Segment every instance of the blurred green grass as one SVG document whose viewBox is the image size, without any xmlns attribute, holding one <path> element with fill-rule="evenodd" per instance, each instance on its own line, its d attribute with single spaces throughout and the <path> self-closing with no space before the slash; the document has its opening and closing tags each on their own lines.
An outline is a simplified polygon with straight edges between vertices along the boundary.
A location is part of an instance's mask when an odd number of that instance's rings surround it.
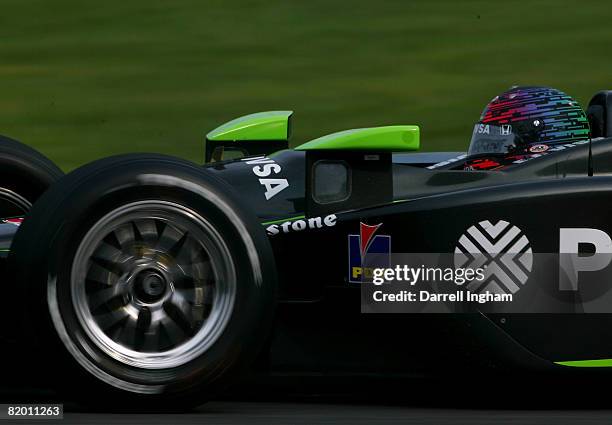
<svg viewBox="0 0 612 425">
<path fill-rule="evenodd" d="M 610 2 L 540 1 L 518 2 L 464 1 L 290 1 L 153 0 L 92 2 L 59 0 L 3 0 L 0 21 L 0 132 L 35 146 L 67 170 L 102 156 L 133 151 L 154 151 L 202 161 L 204 134 L 218 125 L 243 114 L 272 109 L 294 109 L 294 144 L 337 130 L 388 124 L 420 124 L 423 150 L 465 150 L 472 127 L 488 100 L 513 84 L 551 85 L 570 93 L 584 105 L 596 90 L 612 87 L 612 16 Z"/>
</svg>

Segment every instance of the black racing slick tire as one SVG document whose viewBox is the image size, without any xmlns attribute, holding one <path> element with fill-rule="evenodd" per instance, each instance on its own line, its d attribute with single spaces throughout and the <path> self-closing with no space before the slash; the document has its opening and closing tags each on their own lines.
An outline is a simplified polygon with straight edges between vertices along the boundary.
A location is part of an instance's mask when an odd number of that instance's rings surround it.
<svg viewBox="0 0 612 425">
<path fill-rule="evenodd" d="M 30 209 L 33 203 L 55 182 L 63 176 L 62 171 L 47 158 L 35 150 L 17 141 L 4 136 L 0 136 L 0 282 L 5 289 L 12 284 L 12 280 L 6 269 L 6 257 L 10 248 L 15 230 L 15 226 Z M 14 362 L 19 356 L 14 356 L 18 344 L 12 345 L 20 339 L 21 334 L 12 321 L 18 302 L 5 294 L 0 304 L 4 326 L 0 332 L 0 338 L 3 350 L 0 360 L 6 364 Z M 11 344 L 10 349 L 6 345 Z"/>
<path fill-rule="evenodd" d="M 4 136 L 0 136 L 0 218 L 23 215 L 40 196 L 56 181 L 63 175 L 62 171 L 47 158 L 35 150 L 17 141 Z"/>
<path fill-rule="evenodd" d="M 44 348 L 36 362 L 47 372 L 56 372 L 48 377 L 78 401 L 107 410 L 168 410 L 198 405 L 217 393 L 257 356 L 269 332 L 275 305 L 276 273 L 271 247 L 259 222 L 228 185 L 193 163 L 161 155 L 126 155 L 97 161 L 68 174 L 35 204 L 14 241 L 10 261 L 19 279 L 18 286 L 31 307 L 23 317 L 28 334 Z"/>
</svg>

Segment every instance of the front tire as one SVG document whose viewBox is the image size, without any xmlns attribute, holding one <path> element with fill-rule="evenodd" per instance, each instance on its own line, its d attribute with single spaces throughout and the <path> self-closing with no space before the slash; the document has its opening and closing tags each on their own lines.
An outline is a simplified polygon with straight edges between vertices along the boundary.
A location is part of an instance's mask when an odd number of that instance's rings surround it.
<svg viewBox="0 0 612 425">
<path fill-rule="evenodd" d="M 12 260 L 28 300 L 44 300 L 24 317 L 27 327 L 44 345 L 48 353 L 57 352 L 58 379 L 71 394 L 92 405 L 104 400 L 104 408 L 139 410 L 143 408 L 161 410 L 198 404 L 217 392 L 255 357 L 269 330 L 274 304 L 276 278 L 271 249 L 261 225 L 232 193 L 232 189 L 191 163 L 163 156 L 137 156 L 131 155 L 98 161 L 71 173 L 35 205 L 13 244 Z M 94 390 L 84 397 L 83 388 Z"/>
</svg>

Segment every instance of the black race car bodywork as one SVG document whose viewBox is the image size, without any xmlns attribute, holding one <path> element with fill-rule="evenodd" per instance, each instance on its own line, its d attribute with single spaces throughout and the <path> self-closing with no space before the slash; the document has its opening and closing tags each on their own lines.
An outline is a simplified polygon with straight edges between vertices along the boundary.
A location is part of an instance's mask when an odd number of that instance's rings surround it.
<svg viewBox="0 0 612 425">
<path fill-rule="evenodd" d="M 533 253 L 560 253 L 560 229 L 595 229 L 612 236 L 612 96 L 606 92 L 596 95 L 589 110 L 593 136 L 592 141 L 556 146 L 543 153 L 517 162 L 502 171 L 463 171 L 464 155 L 459 153 L 437 154 L 398 152 L 417 148 L 418 129 L 406 126 L 359 130 L 327 136 L 293 149 L 283 149 L 288 143 L 290 113 L 284 112 L 246 118 L 209 133 L 205 159 L 214 161 L 203 166 L 202 174 L 221 189 L 217 192 L 238 199 L 266 235 L 271 251 L 259 251 L 259 255 L 271 255 L 277 284 L 272 322 L 257 350 L 259 370 L 304 373 L 370 373 L 407 374 L 456 371 L 467 366 L 564 370 L 571 366 L 612 366 L 612 335 L 612 316 L 599 314 L 405 314 L 385 315 L 360 313 L 360 282 L 367 272 L 354 252 L 363 242 L 362 225 L 380 225 L 376 230 L 381 250 L 390 253 L 453 253 L 462 234 L 475 223 L 505 221 L 519 228 L 528 239 Z M 24 255 L 28 242 L 19 229 L 9 260 L 11 270 L 23 271 L 31 261 L 41 261 L 39 257 Z M 24 234 L 38 232 L 45 241 L 48 222 L 43 223 L 44 211 L 35 207 L 22 225 Z M 187 198 L 171 195 L 172 187 L 188 188 L 174 183 L 150 196 L 182 203 Z M 9 222 L 0 228 L 6 250 L 11 245 L 17 225 Z M 89 370 L 96 378 L 122 392 L 140 393 L 137 387 L 123 387 Z M 76 179 L 64 178 L 57 184 L 73 188 L 90 173 Z M 248 156 L 229 160 L 222 159 L 236 150 Z M 41 201 L 50 212 L 52 195 L 46 194 Z M 70 222 L 62 224 L 58 233 L 71 234 Z M 139 173 L 142 183 L 153 171 Z M 43 279 L 56 273 L 60 281 L 62 271 L 48 272 Z M 100 198 L 104 198 L 106 186 L 100 185 Z M 173 174 L 160 167 L 159 176 Z M 134 379 L 145 386 L 147 376 Z M 82 226 L 95 227 L 93 218 Z M 37 279 L 33 273 L 27 275 L 30 282 Z M 71 253 L 72 245 L 67 243 L 64 250 Z M 99 164 L 100 171 L 113 164 Z M 50 312 L 57 330 L 57 318 Z M 77 202 L 95 202 L 85 198 Z"/>
<path fill-rule="evenodd" d="M 281 284 L 279 301 L 288 303 L 311 333 L 321 309 L 328 312 L 316 333 L 318 337 L 330 331 L 336 341 L 347 334 L 362 345 L 366 334 L 388 342 L 388 349 L 380 350 L 381 340 L 372 345 L 381 357 L 397 352 L 398 340 L 394 337 L 400 322 L 414 335 L 414 324 L 427 320 L 413 315 L 387 317 L 389 324 L 383 324 L 381 318 L 360 317 L 359 284 L 360 276 L 351 276 L 349 235 L 359 235 L 361 223 L 373 225 L 380 224 L 379 234 L 389 236 L 392 252 L 412 253 L 423 252 L 440 253 L 453 252 L 460 237 L 469 227 L 484 220 L 494 222 L 505 220 L 521 228 L 528 237 L 534 252 L 559 253 L 559 229 L 564 228 L 594 228 L 612 234 L 608 218 L 611 214 L 612 164 L 612 139 L 600 139 L 593 142 L 594 177 L 588 177 L 589 144 L 572 146 L 502 171 L 467 171 L 452 169 L 458 162 L 431 168 L 414 166 L 407 162 L 415 154 L 396 154 L 376 160 L 363 160 L 364 154 L 313 153 L 314 159 L 307 158 L 312 152 L 282 151 L 262 159 L 238 161 L 209 166 L 210 170 L 232 184 L 253 206 L 268 234 L 274 251 Z M 606 358 L 612 354 L 612 340 L 592 330 L 610 328 L 594 324 L 610 319 L 583 315 L 541 315 L 497 318 L 472 318 L 489 324 L 492 332 L 505 333 L 535 357 L 525 356 L 522 360 L 555 362 Z M 314 186 L 313 165 L 317 161 L 341 161 L 350 167 L 353 181 L 362 178 L 368 188 L 361 188 L 373 198 L 363 203 L 362 193 L 354 193 L 340 204 L 316 204 L 307 182 Z M 278 164 L 282 170 L 276 177 L 288 179 L 288 187 L 270 200 L 265 200 L 264 189 L 252 169 L 263 162 Z M 372 362 L 372 353 L 343 342 L 339 346 L 350 350 L 328 357 L 337 361 L 336 368 L 346 367 L 346 356 L 357 357 L 362 353 L 364 364 L 375 368 L 383 363 Z M 369 161 L 388 161 L 372 177 Z M 298 361 L 295 367 L 305 359 L 295 355 L 282 361 Z M 329 343 L 320 347 L 329 355 Z M 313 344 L 304 340 L 301 350 Z M 399 365 L 415 367 L 403 360 Z M 365 324 L 369 320 L 374 323 L 371 328 Z M 390 334 L 384 339 L 385 328 Z"/>
<path fill-rule="evenodd" d="M 461 235 L 471 226 L 484 220 L 495 222 L 505 220 L 519 227 L 529 239 L 533 253 L 560 253 L 560 229 L 598 229 L 611 236 L 612 142 L 608 104 L 611 95 L 598 94 L 591 103 L 590 116 L 594 136 L 591 143 L 581 142 L 554 147 L 544 154 L 521 160 L 502 171 L 464 171 L 465 153 L 430 154 L 342 151 L 330 149 L 284 150 L 266 157 L 213 164 L 206 167 L 233 186 L 251 205 L 266 229 L 274 251 L 281 284 L 279 300 L 289 304 L 304 325 L 300 332 L 313 332 L 318 336 L 330 332 L 345 352 L 330 353 L 330 343 L 322 344 L 321 356 L 335 361 L 332 368 L 343 369 L 352 363 L 346 359 L 364 356 L 355 371 L 391 365 L 381 360 L 395 352 L 402 360 L 396 365 L 414 369 L 416 363 L 405 361 L 406 352 L 396 348 L 402 344 L 395 335 L 399 326 L 414 336 L 424 320 L 440 321 L 439 329 L 447 329 L 456 318 L 422 317 L 395 315 L 383 318 L 359 315 L 359 275 L 351 275 L 349 235 L 359 235 L 361 223 L 380 226 L 378 233 L 389 236 L 392 253 L 452 253 Z M 464 322 L 476 321 L 493 333 L 499 333 L 502 358 L 508 355 L 508 344 L 515 346 L 518 364 L 547 368 L 556 364 L 593 365 L 586 360 L 612 358 L 612 339 L 607 334 L 612 319 L 605 315 L 522 314 L 500 316 L 460 317 Z M 315 187 L 331 185 L 326 179 L 347 179 L 350 195 L 337 202 L 317 202 Z M 266 189 L 256 172 L 265 164 L 279 165 L 273 177 L 287 180 L 287 187 L 268 200 L 265 196 Z M 345 174 L 317 173 L 317 164 L 341 164 L 349 171 Z M 282 361 L 296 361 L 295 367 L 306 360 L 299 352 L 310 352 L 313 343 L 304 341 L 297 353 Z M 469 339 L 464 336 L 455 340 L 461 348 L 450 356 L 471 355 Z M 432 353 L 440 352 L 439 339 L 433 350 L 430 343 L 417 343 L 430 361 Z M 316 331 L 311 324 L 321 316 L 320 309 L 327 312 Z M 441 362 L 436 359 L 435 364 L 455 365 L 452 359 Z M 343 339 L 346 335 L 349 341 L 359 341 L 361 349 Z M 427 326 L 423 336 L 428 340 L 431 327 Z M 325 364 L 318 357 L 314 364 Z M 376 342 L 365 343 L 372 336 Z M 411 337 L 410 348 L 416 344 Z M 369 351 L 363 345 L 375 347 Z M 421 358 L 419 365 L 428 363 Z"/>
</svg>

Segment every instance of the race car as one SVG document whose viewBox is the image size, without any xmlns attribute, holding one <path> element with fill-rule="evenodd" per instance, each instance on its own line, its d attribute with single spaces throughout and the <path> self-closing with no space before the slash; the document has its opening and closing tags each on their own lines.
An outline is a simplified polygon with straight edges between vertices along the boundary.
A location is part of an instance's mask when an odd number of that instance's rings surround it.
<svg viewBox="0 0 612 425">
<path fill-rule="evenodd" d="M 239 118 L 212 130 L 206 137 L 204 166 L 158 154 L 119 155 L 90 163 L 66 175 L 40 154 L 10 139 L 0 138 L 0 241 L 5 280 L 3 313 L 11 320 L 10 337 L 18 341 L 20 359 L 79 400 L 116 407 L 164 409 L 198 404 L 217 394 L 231 380 L 249 370 L 304 374 L 444 374 L 461 369 L 567 371 L 585 366 L 612 367 L 612 316 L 599 314 L 362 314 L 361 288 L 371 276 L 364 255 L 373 253 L 385 259 L 392 253 L 453 253 L 470 243 L 492 244 L 491 257 L 514 246 L 518 252 L 559 253 L 561 229 L 590 229 L 600 239 L 576 241 L 592 253 L 610 252 L 612 205 L 612 91 L 595 94 L 587 111 L 591 130 L 575 140 L 542 146 L 493 161 L 492 170 L 474 166 L 474 160 L 483 160 L 482 135 L 492 131 L 482 119 L 474 129 L 473 153 L 418 153 L 420 138 L 418 126 L 402 125 L 349 130 L 324 136 L 289 149 L 292 111 L 263 112 Z M 505 289 L 516 292 L 529 285 L 530 266 L 518 264 Z M 496 128 L 501 139 L 487 139 L 485 145 L 508 148 L 508 126 L 502 122 Z M 482 237 L 465 236 L 472 229 Z"/>
</svg>

